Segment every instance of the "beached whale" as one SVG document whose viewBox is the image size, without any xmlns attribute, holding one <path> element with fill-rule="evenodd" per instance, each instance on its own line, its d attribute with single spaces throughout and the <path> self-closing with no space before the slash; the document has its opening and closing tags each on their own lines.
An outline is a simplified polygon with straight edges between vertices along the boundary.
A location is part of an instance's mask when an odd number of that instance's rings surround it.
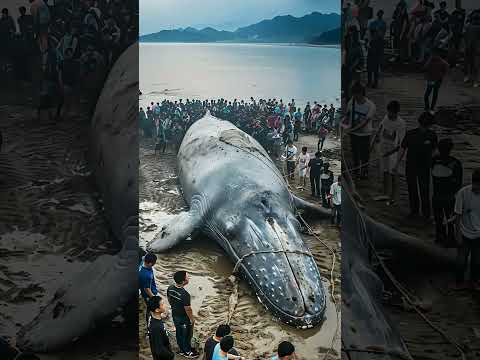
<svg viewBox="0 0 480 360">
<path fill-rule="evenodd" d="M 32 321 L 21 329 L 17 336 L 17 345 L 20 349 L 38 352 L 51 350 L 65 345 L 83 335 L 100 321 L 113 315 L 137 295 L 137 271 L 139 258 L 138 235 L 138 65 L 132 66 L 138 59 L 138 43 L 125 51 L 111 71 L 98 101 L 91 128 L 90 160 L 89 164 L 94 173 L 98 189 L 101 194 L 106 216 L 113 233 L 121 245 L 121 250 L 117 255 L 101 255 L 83 271 L 74 275 L 59 289 L 51 300 Z"/>
<path fill-rule="evenodd" d="M 290 325 L 297 327 L 312 327 L 322 321 L 326 305 L 325 293 L 317 266 L 310 252 L 299 233 L 300 225 L 295 216 L 296 207 L 305 205 L 292 196 L 281 173 L 258 142 L 229 122 L 218 119 L 208 114 L 194 123 L 186 133 L 178 153 L 178 175 L 183 195 L 189 206 L 189 211 L 179 213 L 165 223 L 159 225 L 161 230 L 147 246 L 149 250 L 157 252 L 168 250 L 184 239 L 197 236 L 200 232 L 216 241 L 225 251 L 255 292 L 261 302 L 278 318 Z M 330 212 L 324 211 L 323 216 L 328 217 Z"/>
</svg>

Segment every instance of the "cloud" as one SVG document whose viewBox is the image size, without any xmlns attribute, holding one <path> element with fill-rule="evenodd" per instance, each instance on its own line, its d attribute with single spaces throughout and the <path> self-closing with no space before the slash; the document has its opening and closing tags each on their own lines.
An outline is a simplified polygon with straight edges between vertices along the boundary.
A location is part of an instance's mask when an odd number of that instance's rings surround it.
<svg viewBox="0 0 480 360">
<path fill-rule="evenodd" d="M 200 0 L 140 0 L 140 33 L 145 34 L 167 29 L 192 26 L 197 27 L 212 26 L 220 29 L 233 30 L 241 26 L 249 25 L 265 19 L 272 18 L 279 15 L 287 15 L 302 16 L 313 11 L 318 11 L 328 13 L 333 12 L 340 13 L 340 0 Z"/>
</svg>

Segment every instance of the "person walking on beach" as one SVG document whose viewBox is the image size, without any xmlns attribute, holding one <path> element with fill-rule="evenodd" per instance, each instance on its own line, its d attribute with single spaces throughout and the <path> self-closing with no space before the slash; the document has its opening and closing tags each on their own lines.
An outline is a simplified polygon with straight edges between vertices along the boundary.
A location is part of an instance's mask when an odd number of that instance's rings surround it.
<svg viewBox="0 0 480 360">
<path fill-rule="evenodd" d="M 368 174 L 368 165 L 370 153 L 370 138 L 373 130 L 372 123 L 373 118 L 376 112 L 376 107 L 374 103 L 365 96 L 365 88 L 359 81 L 352 86 L 352 97 L 347 106 L 346 120 L 344 124 L 348 129 L 347 132 L 350 136 L 351 149 L 353 160 L 353 165 L 355 169 L 355 174 L 362 178 L 366 178 Z"/>
<path fill-rule="evenodd" d="M 191 347 L 191 342 L 195 320 L 191 306 L 191 298 L 189 293 L 184 288 L 189 282 L 188 274 L 184 271 L 177 271 L 174 275 L 175 284 L 168 287 L 167 292 L 167 297 L 172 310 L 172 316 L 176 331 L 176 337 L 177 343 L 180 349 L 180 355 L 189 358 L 195 358 L 199 356 L 198 352 Z"/>
<path fill-rule="evenodd" d="M 389 200 L 388 205 L 392 205 L 395 203 L 398 193 L 397 175 L 394 170 L 397 163 L 400 144 L 404 137 L 406 132 L 406 124 L 404 120 L 399 117 L 400 105 L 398 101 L 391 101 L 387 106 L 387 113 L 380 124 L 374 139 L 379 143 L 379 149 L 381 156 L 381 162 L 383 173 L 383 193 Z"/>
<path fill-rule="evenodd" d="M 231 333 L 231 329 L 229 325 L 227 324 L 222 324 L 218 326 L 216 331 L 214 335 L 208 338 L 205 344 L 204 351 L 204 360 L 212 360 L 213 355 L 216 345 L 220 343 L 223 338 Z"/>
<path fill-rule="evenodd" d="M 312 197 L 320 197 L 320 176 L 322 169 L 323 165 L 323 161 L 321 158 L 321 153 L 317 151 L 314 158 L 309 161 L 308 166 L 310 170 L 310 174 L 311 192 Z"/>
<path fill-rule="evenodd" d="M 332 213 L 331 222 L 332 224 L 341 225 L 342 214 L 341 203 L 341 176 L 339 175 L 336 182 L 332 184 L 329 190 L 329 196 L 331 203 Z"/>
<path fill-rule="evenodd" d="M 384 39 L 379 30 L 371 29 L 370 32 L 371 34 L 371 38 L 368 45 L 367 64 L 368 82 L 367 87 L 377 88 L 378 86 L 380 67 L 383 59 L 384 45 Z"/>
<path fill-rule="evenodd" d="M 469 255 L 471 256 L 470 263 L 470 277 L 472 289 L 480 290 L 480 167 L 473 171 L 471 184 L 464 187 L 457 193 L 456 197 L 454 210 L 456 217 L 456 237 L 458 246 L 457 261 L 458 266 L 456 275 L 457 287 L 462 288 L 466 286 L 464 282 L 465 278 L 465 272 L 467 268 Z"/>
<path fill-rule="evenodd" d="M 418 217 L 420 205 L 420 198 L 422 206 L 422 214 L 425 220 L 429 222 L 431 209 L 430 204 L 429 186 L 430 184 L 430 172 L 433 153 L 437 147 L 437 137 L 434 131 L 430 130 L 430 127 L 433 123 L 434 117 L 430 112 L 423 112 L 418 119 L 419 125 L 417 128 L 408 131 L 401 143 L 401 153 L 395 167 L 395 172 L 398 172 L 399 165 L 406 153 L 406 175 L 408 188 L 410 207 L 410 211 L 409 218 Z"/>
<path fill-rule="evenodd" d="M 294 180 L 295 176 L 294 175 L 296 165 L 296 161 L 297 149 L 292 140 L 288 140 L 287 145 L 285 149 L 285 154 L 287 169 L 287 176 L 290 180 Z"/>
<path fill-rule="evenodd" d="M 303 191 L 306 187 L 306 178 L 308 170 L 308 165 L 310 161 L 310 156 L 307 151 L 307 147 L 302 147 L 301 153 L 299 154 L 297 162 L 298 163 L 299 175 L 299 189 Z"/>
<path fill-rule="evenodd" d="M 294 345 L 291 342 L 287 341 L 282 341 L 278 346 L 277 350 L 277 354 L 272 357 L 271 360 L 293 360 L 297 358 Z"/>
<path fill-rule="evenodd" d="M 447 138 L 439 141 L 438 145 L 439 155 L 434 157 L 432 161 L 432 177 L 433 189 L 432 204 L 434 217 L 436 228 L 436 236 L 435 243 L 448 246 L 454 242 L 454 223 L 452 218 L 454 213 L 455 196 L 461 187 L 463 182 L 463 170 L 461 162 L 450 155 L 453 145 L 451 138 Z"/>
<path fill-rule="evenodd" d="M 152 253 L 147 253 L 143 258 L 139 267 L 139 277 L 138 279 L 141 295 L 145 302 L 148 308 L 148 300 L 155 296 L 157 296 L 158 292 L 155 281 L 155 275 L 154 277 L 153 267 L 156 263 L 157 259 L 156 255 Z M 148 323 L 149 312 L 147 308 L 145 320 L 147 325 Z"/>
<path fill-rule="evenodd" d="M 449 65 L 446 61 L 441 58 L 441 49 L 434 49 L 433 54 L 429 61 L 425 65 L 426 75 L 426 79 L 427 83 L 425 92 L 424 97 L 425 111 L 434 111 L 437 101 L 439 93 L 440 88 L 443 80 L 448 70 Z M 430 96 L 432 96 L 431 102 L 430 100 Z"/>
<path fill-rule="evenodd" d="M 176 355 L 172 352 L 169 340 L 163 320 L 164 315 L 166 311 L 165 307 L 160 296 L 154 296 L 148 300 L 147 306 L 147 310 L 150 314 L 148 321 L 148 326 L 149 342 L 153 360 L 173 360 Z"/>
</svg>

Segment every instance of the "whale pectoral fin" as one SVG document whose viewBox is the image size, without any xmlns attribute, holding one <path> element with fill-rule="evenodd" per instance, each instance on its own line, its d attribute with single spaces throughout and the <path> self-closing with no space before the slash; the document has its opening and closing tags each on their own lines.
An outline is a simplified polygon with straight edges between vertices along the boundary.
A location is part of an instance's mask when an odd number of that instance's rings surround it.
<svg viewBox="0 0 480 360">
<path fill-rule="evenodd" d="M 114 255 L 102 255 L 66 281 L 32 321 L 21 328 L 17 335 L 17 345 L 20 349 L 38 352 L 48 351 L 63 347 L 84 334 L 98 323 L 113 316 L 137 294 L 138 266 L 138 217 L 132 217 L 132 221 L 124 226 L 122 235 L 124 244 L 122 250 Z"/>
<path fill-rule="evenodd" d="M 189 211 L 187 212 L 182 212 L 170 218 L 163 223 L 159 224 L 160 231 L 155 235 L 154 239 L 147 244 L 147 251 L 158 252 L 163 252 L 173 247 L 182 241 L 193 235 L 200 227 L 202 223 L 202 218 L 197 211 Z"/>
<path fill-rule="evenodd" d="M 309 214 L 312 214 L 320 217 L 321 218 L 330 218 L 331 216 L 331 211 L 330 209 L 326 209 L 317 205 L 308 202 L 295 196 L 296 195 L 291 194 L 295 208 L 303 210 Z"/>
</svg>

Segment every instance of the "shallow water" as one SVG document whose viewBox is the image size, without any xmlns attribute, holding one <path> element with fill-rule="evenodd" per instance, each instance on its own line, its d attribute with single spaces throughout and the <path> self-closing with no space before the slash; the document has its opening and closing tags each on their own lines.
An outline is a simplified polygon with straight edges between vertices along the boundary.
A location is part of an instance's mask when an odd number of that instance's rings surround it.
<svg viewBox="0 0 480 360">
<path fill-rule="evenodd" d="M 340 49 L 336 47 L 321 47 L 247 44 L 153 44 L 141 43 L 140 48 L 140 90 L 144 93 L 140 98 L 140 103 L 145 106 L 151 102 L 156 102 L 164 99 L 195 98 L 200 99 L 223 98 L 231 100 L 235 98 L 246 100 L 252 98 L 276 98 L 288 103 L 293 97 L 299 106 L 305 106 L 306 101 L 339 104 L 340 90 Z"/>
</svg>

